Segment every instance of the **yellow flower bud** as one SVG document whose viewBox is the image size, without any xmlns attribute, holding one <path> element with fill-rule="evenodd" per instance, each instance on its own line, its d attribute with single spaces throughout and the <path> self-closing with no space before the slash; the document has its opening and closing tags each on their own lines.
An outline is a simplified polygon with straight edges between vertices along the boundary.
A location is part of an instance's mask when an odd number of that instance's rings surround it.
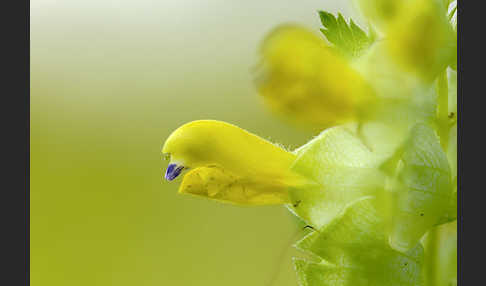
<svg viewBox="0 0 486 286">
<path fill-rule="evenodd" d="M 320 129 L 357 119 L 362 112 L 364 107 L 373 96 L 372 90 L 360 74 L 351 67 L 349 63 L 327 44 L 324 39 L 304 28 L 290 25 L 286 25 L 278 28 L 268 35 L 261 46 L 262 63 L 258 80 L 258 91 L 268 105 L 276 112 Z"/>
<path fill-rule="evenodd" d="M 446 11 L 445 7 L 436 1 L 416 0 L 406 4 L 394 20 L 389 26 L 386 41 L 390 55 L 401 67 L 415 74 L 427 82 L 432 81 L 437 75 L 441 71 L 454 61 L 456 50 L 453 30 L 446 17 Z"/>
</svg>

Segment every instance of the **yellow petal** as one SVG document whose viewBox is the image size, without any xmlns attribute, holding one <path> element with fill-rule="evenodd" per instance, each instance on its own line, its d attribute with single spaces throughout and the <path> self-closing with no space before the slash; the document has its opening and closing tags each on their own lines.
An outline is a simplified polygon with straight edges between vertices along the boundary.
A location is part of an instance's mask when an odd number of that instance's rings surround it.
<svg viewBox="0 0 486 286">
<path fill-rule="evenodd" d="M 415 74 L 426 81 L 430 81 L 434 79 L 440 71 L 444 69 L 453 62 L 457 54 L 455 36 L 451 26 L 446 17 L 447 9 L 436 1 L 416 0 L 408 2 L 400 11 L 400 12 L 388 28 L 388 38 L 386 41 L 390 55 L 404 69 Z"/>
<path fill-rule="evenodd" d="M 190 171 L 185 175 L 178 192 L 188 194 L 204 197 L 222 202 L 243 205 L 265 205 L 290 203 L 290 200 L 285 185 L 276 184 L 273 186 L 268 182 L 261 181 L 237 176 L 228 172 L 221 168 L 216 166 L 210 167 L 200 167 Z"/>
<path fill-rule="evenodd" d="M 391 22 L 399 13 L 403 5 L 408 0 L 357 0 L 360 8 L 364 15 L 380 28 L 385 28 L 387 24 Z"/>
<path fill-rule="evenodd" d="M 187 193 L 230 203 L 248 205 L 275 204 L 288 203 L 287 187 L 301 184 L 303 179 L 290 171 L 290 166 L 295 159 L 295 155 L 249 132 L 229 123 L 212 120 L 199 120 L 185 124 L 173 132 L 165 142 L 162 152 L 170 155 L 171 163 L 190 170 L 185 176 L 179 189 L 179 193 Z M 169 176 L 169 181 L 174 178 Z"/>
<path fill-rule="evenodd" d="M 271 32 L 263 42 L 261 50 L 262 60 L 258 82 L 258 90 L 263 99 L 274 111 L 293 118 L 303 123 L 322 128 L 354 120 L 360 116 L 362 106 L 372 98 L 372 90 L 359 73 L 355 71 L 345 59 L 340 56 L 320 37 L 304 28 L 290 25 L 284 25 Z"/>
</svg>

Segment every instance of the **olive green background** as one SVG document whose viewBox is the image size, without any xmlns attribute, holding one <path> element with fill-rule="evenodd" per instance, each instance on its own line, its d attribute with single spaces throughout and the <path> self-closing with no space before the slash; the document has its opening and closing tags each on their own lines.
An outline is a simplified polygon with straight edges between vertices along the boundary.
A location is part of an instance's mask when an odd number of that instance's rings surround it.
<svg viewBox="0 0 486 286">
<path fill-rule="evenodd" d="M 259 41 L 276 25 L 287 22 L 300 23 L 319 32 L 318 8 L 351 16 L 347 1 L 194 1 L 107 1 L 74 1 L 32 0 L 31 8 L 31 285 L 293 285 L 297 285 L 290 257 L 300 254 L 290 247 L 303 233 L 290 213 L 282 206 L 243 208 L 177 194 L 179 180 L 169 183 L 162 178 L 167 162 L 163 161 L 160 151 L 165 138 L 176 128 L 186 122 L 198 119 L 216 119 L 230 122 L 275 142 L 294 148 L 306 142 L 314 134 L 287 123 L 267 110 L 256 93 L 253 81 Z"/>
</svg>

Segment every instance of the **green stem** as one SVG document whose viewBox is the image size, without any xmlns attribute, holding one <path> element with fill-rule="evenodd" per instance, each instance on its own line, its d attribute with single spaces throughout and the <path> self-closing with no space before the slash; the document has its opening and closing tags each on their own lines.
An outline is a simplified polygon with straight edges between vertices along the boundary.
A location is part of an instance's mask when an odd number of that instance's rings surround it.
<svg viewBox="0 0 486 286">
<path fill-rule="evenodd" d="M 437 282 L 436 271 L 436 265 L 438 249 L 438 237 L 439 239 L 437 228 L 433 227 L 429 232 L 427 236 L 426 243 L 425 269 L 426 269 L 426 286 L 436 286 Z"/>
<path fill-rule="evenodd" d="M 437 116 L 438 128 L 438 133 L 440 140 L 441 145 L 444 150 L 448 150 L 447 149 L 449 138 L 449 134 L 448 101 L 448 89 L 447 74 L 447 70 L 445 70 L 439 74 L 437 82 L 438 104 L 438 112 Z"/>
<path fill-rule="evenodd" d="M 441 145 L 444 150 L 447 150 L 449 138 L 449 127 L 448 98 L 448 91 L 447 70 L 443 70 L 438 76 L 436 89 L 438 96 L 438 110 L 437 115 L 438 133 Z M 425 260 L 426 278 L 426 286 L 437 286 L 437 277 L 436 264 L 438 257 L 438 244 L 439 236 L 437 228 L 433 227 L 429 232 L 426 239 L 426 256 Z"/>
</svg>

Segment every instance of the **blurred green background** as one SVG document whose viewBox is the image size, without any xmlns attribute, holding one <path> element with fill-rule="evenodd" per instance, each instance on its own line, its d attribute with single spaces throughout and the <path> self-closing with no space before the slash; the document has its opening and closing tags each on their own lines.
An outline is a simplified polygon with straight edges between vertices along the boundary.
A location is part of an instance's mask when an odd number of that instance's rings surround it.
<svg viewBox="0 0 486 286">
<path fill-rule="evenodd" d="M 290 125 L 271 114 L 263 105 L 254 88 L 252 69 L 256 63 L 258 46 L 264 35 L 277 25 L 286 22 L 301 23 L 319 32 L 318 8 L 353 16 L 347 1 L 293 1 L 289 0 L 253 1 L 148 1 L 76 1 L 32 0 L 31 6 L 31 285 L 271 285 L 297 285 L 290 257 L 299 253 L 290 247 L 304 232 L 298 228 L 295 220 L 283 206 L 243 208 L 176 194 L 180 179 L 169 184 L 161 177 L 167 164 L 161 157 L 160 151 L 165 138 L 176 128 L 186 122 L 198 119 L 216 119 L 230 122 L 275 142 L 294 148 L 306 142 L 313 134 Z"/>
</svg>

